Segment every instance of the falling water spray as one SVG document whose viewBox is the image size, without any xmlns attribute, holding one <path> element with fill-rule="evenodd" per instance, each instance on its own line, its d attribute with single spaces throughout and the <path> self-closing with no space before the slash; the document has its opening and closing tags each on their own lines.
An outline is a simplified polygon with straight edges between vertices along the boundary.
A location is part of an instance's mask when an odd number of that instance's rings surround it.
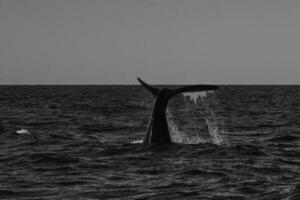
<svg viewBox="0 0 300 200">
<path fill-rule="evenodd" d="M 183 93 L 183 97 L 186 104 L 186 107 L 190 120 L 196 120 L 196 125 L 199 127 L 194 127 L 187 132 L 181 130 L 177 127 L 172 114 L 168 108 L 167 112 L 167 116 L 169 124 L 170 133 L 173 141 L 177 143 L 187 144 L 212 143 L 218 145 L 227 144 L 227 140 L 225 139 L 223 125 L 222 121 L 216 117 L 213 107 L 209 106 L 210 101 L 209 97 L 213 96 L 213 92 L 209 91 L 205 91 L 203 92 L 195 92 Z M 204 133 L 203 129 L 204 124 L 206 131 Z M 199 122 L 203 121 L 205 124 Z"/>
</svg>

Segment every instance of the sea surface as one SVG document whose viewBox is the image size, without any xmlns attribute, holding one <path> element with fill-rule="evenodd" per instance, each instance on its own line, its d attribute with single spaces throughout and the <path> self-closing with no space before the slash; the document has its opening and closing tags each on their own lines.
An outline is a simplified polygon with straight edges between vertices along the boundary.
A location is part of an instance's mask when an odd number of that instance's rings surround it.
<svg viewBox="0 0 300 200">
<path fill-rule="evenodd" d="M 0 86 L 0 199 L 26 199 L 30 200 L 41 199 L 102 199 L 154 199 L 214 199 L 231 200 L 235 199 L 256 200 L 269 199 L 300 200 L 300 86 L 221 86 L 213 95 L 213 101 L 207 100 L 208 104 L 213 104 L 208 112 L 219 120 L 214 125 L 215 135 L 210 133 L 212 127 L 182 113 L 182 107 L 193 108 L 177 101 L 170 103 L 170 109 L 174 110 L 170 124 L 176 131 L 177 143 L 165 148 L 141 149 L 141 141 L 145 134 L 151 113 L 153 97 L 140 86 Z M 194 132 L 185 124 L 190 123 L 200 125 L 197 137 L 203 139 L 177 140 L 181 133 L 187 139 Z"/>
</svg>

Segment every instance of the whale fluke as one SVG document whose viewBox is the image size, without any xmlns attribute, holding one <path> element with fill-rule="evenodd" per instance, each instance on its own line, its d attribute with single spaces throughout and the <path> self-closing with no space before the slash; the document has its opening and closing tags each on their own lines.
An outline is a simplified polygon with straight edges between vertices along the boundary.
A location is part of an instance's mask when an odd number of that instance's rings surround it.
<svg viewBox="0 0 300 200">
<path fill-rule="evenodd" d="M 150 84 L 145 83 L 144 81 L 139 78 L 137 78 L 137 79 L 144 88 L 146 89 L 155 96 L 157 96 L 159 92 L 160 89 L 149 85 Z"/>
<path fill-rule="evenodd" d="M 143 141 L 143 147 L 148 147 L 148 146 L 164 144 L 168 144 L 172 143 L 169 131 L 168 124 L 166 117 L 166 110 L 168 102 L 171 98 L 177 94 L 185 92 L 189 92 L 204 91 L 215 90 L 219 88 L 217 86 L 209 85 L 196 85 L 186 86 L 179 88 L 175 89 L 167 88 L 158 88 L 150 85 L 143 81 L 139 78 L 137 78 L 141 85 L 147 90 L 154 96 L 154 104 L 151 118 L 149 122 L 148 129 L 145 137 Z"/>
<path fill-rule="evenodd" d="M 190 86 L 186 86 L 181 88 L 175 89 L 175 94 L 187 92 L 199 92 L 204 91 L 215 90 L 219 88 L 217 86 L 209 85 L 192 85 Z"/>
</svg>

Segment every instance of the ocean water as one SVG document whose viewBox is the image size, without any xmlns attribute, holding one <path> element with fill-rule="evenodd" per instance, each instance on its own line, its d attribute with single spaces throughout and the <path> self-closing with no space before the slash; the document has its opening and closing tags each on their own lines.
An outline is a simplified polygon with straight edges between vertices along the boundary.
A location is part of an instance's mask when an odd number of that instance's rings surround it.
<svg viewBox="0 0 300 200">
<path fill-rule="evenodd" d="M 221 141 L 212 134 L 208 134 L 211 127 L 202 122 L 196 123 L 193 118 L 181 111 L 180 97 L 171 102 L 169 108 L 172 115 L 171 128 L 175 127 L 188 138 L 193 134 L 193 130 L 185 124 L 197 124 L 202 132 L 204 140 L 198 143 L 187 143 L 183 141 L 163 149 L 141 149 L 140 140 L 144 137 L 151 112 L 153 97 L 140 86 L 0 86 L 0 199 L 115 199 L 245 199 L 250 200 L 273 199 L 295 200 L 300 198 L 300 86 L 222 86 L 214 94 L 213 101 L 209 100 L 211 111 L 219 121 L 217 135 Z"/>
</svg>

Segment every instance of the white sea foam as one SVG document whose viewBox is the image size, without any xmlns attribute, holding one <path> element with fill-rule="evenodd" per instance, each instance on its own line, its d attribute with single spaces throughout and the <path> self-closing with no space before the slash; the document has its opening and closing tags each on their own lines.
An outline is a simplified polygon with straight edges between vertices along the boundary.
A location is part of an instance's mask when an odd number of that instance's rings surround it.
<svg viewBox="0 0 300 200">
<path fill-rule="evenodd" d="M 137 139 L 139 140 L 135 140 L 130 143 L 132 144 L 139 144 L 143 143 L 143 140 L 141 139 Z"/>
<path fill-rule="evenodd" d="M 27 135 L 31 134 L 29 131 L 29 130 L 21 128 L 21 129 L 16 131 L 17 134 L 23 135 Z"/>
</svg>

